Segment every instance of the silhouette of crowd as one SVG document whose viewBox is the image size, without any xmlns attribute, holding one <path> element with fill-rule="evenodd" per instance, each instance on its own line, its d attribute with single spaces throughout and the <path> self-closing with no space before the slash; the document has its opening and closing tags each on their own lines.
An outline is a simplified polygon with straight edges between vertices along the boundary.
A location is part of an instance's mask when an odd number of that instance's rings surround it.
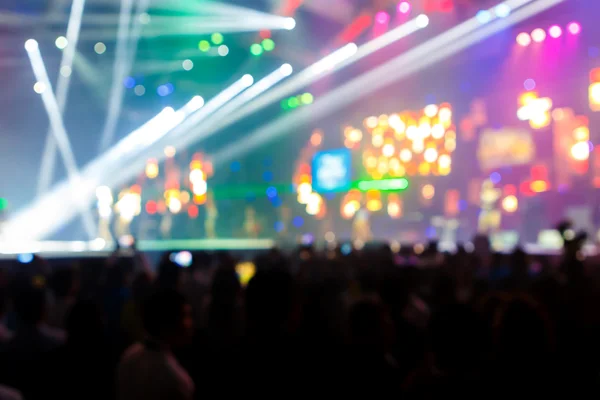
<svg viewBox="0 0 600 400">
<path fill-rule="evenodd" d="M 70 265 L 50 267 L 47 261 L 37 257 L 30 264 L 12 264 L 0 271 L 0 399 L 198 399 L 256 395 L 269 397 L 294 396 L 359 396 L 434 399 L 444 396 L 467 398 L 522 396 L 581 396 L 597 392 L 600 368 L 600 296 L 598 259 L 583 257 L 579 247 L 566 247 L 561 257 L 532 256 L 519 249 L 510 254 L 493 253 L 484 245 L 470 253 L 461 248 L 454 254 L 439 253 L 432 245 L 419 255 L 411 251 L 392 252 L 387 245 L 373 245 L 344 255 L 339 248 L 318 250 L 307 245 L 287 254 L 274 249 L 254 257 L 256 273 L 246 286 L 239 282 L 234 255 L 223 253 L 195 253 L 190 268 L 181 268 L 166 254 L 155 268 L 151 268 L 141 253 L 129 258 L 117 254 L 107 259 L 82 259 Z"/>
</svg>

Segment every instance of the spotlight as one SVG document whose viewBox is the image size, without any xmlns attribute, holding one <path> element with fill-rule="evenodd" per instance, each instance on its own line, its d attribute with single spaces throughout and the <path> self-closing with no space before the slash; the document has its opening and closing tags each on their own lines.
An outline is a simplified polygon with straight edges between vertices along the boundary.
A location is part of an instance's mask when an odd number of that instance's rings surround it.
<svg viewBox="0 0 600 400">
<path fill-rule="evenodd" d="M 416 18 L 416 25 L 420 28 L 424 28 L 428 26 L 429 24 L 429 17 L 423 13 Z"/>
<path fill-rule="evenodd" d="M 41 94 L 45 92 L 46 88 L 46 84 L 42 82 L 36 82 L 33 87 L 34 91 L 38 94 Z"/>
<path fill-rule="evenodd" d="M 296 27 L 296 23 L 295 19 L 290 17 L 285 20 L 284 27 L 287 30 L 292 30 Z"/>
<path fill-rule="evenodd" d="M 525 47 L 530 45 L 532 40 L 530 35 L 528 33 L 522 32 L 524 33 L 520 33 L 517 37 L 516 40 L 519 45 Z"/>
<path fill-rule="evenodd" d="M 403 1 L 399 3 L 398 8 L 398 12 L 399 12 L 403 14 L 407 14 L 410 10 L 411 6 L 409 5 L 411 4 L 406 1 Z"/>
<path fill-rule="evenodd" d="M 251 74 L 247 74 L 242 77 L 242 83 L 248 87 L 252 85 L 254 83 L 254 79 Z"/>
<path fill-rule="evenodd" d="M 30 39 L 25 42 L 25 49 L 28 51 L 33 51 L 37 49 L 38 47 L 38 43 L 37 41 L 33 39 Z"/>
<path fill-rule="evenodd" d="M 568 25 L 568 31 L 573 35 L 578 35 L 581 31 L 581 26 L 580 24 L 576 22 L 573 22 Z"/>
<path fill-rule="evenodd" d="M 554 25 L 549 28 L 548 33 L 552 38 L 558 38 L 563 35 L 562 34 L 563 32 L 561 27 L 557 25 Z"/>
<path fill-rule="evenodd" d="M 537 28 L 539 29 L 535 29 L 531 34 L 531 37 L 533 41 L 539 43 L 543 42 L 546 38 L 546 33 L 543 29 Z"/>
<path fill-rule="evenodd" d="M 293 67 L 289 64 L 285 63 L 287 64 L 283 64 L 280 68 L 280 72 L 285 76 L 290 76 L 293 72 Z"/>
</svg>

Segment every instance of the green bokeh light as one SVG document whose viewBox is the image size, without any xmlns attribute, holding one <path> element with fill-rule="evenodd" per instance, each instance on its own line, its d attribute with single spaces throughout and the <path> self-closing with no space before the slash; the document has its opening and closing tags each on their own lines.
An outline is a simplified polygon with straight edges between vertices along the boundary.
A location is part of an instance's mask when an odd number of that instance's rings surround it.
<svg viewBox="0 0 600 400">
<path fill-rule="evenodd" d="M 213 33 L 211 36 L 211 40 L 215 45 L 219 45 L 223 43 L 224 39 L 223 35 L 220 33 Z"/>
<path fill-rule="evenodd" d="M 0 211 L 2 211 L 8 208 L 8 201 L 4 198 L 0 198 Z"/>
<path fill-rule="evenodd" d="M 252 54 L 256 56 L 260 56 L 263 52 L 263 49 L 261 45 L 259 44 L 253 44 L 250 48 L 251 55 Z"/>
<path fill-rule="evenodd" d="M 291 97 L 293 98 L 288 99 L 288 104 L 289 108 L 293 108 L 292 109 L 297 107 L 300 105 L 300 101 L 295 97 Z"/>
<path fill-rule="evenodd" d="M 301 102 L 306 105 L 312 104 L 314 100 L 314 98 L 312 94 L 310 93 L 305 93 L 301 95 Z"/>
<path fill-rule="evenodd" d="M 271 39 L 267 38 L 262 41 L 262 46 L 265 51 L 269 52 L 274 50 L 275 48 L 275 42 Z"/>
<path fill-rule="evenodd" d="M 289 109 L 288 101 L 286 100 L 282 100 L 281 103 L 281 107 L 284 111 L 285 110 Z"/>
<path fill-rule="evenodd" d="M 198 46 L 200 51 L 205 52 L 209 51 L 211 47 L 211 45 L 207 40 L 203 40 L 201 41 L 200 41 Z"/>
</svg>

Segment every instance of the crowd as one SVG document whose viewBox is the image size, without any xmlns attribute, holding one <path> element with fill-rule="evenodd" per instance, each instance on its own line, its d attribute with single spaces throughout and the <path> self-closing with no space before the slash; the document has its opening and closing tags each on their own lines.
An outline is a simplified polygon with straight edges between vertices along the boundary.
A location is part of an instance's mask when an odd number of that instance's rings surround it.
<svg viewBox="0 0 600 400">
<path fill-rule="evenodd" d="M 393 252 L 386 246 L 377 246 L 345 254 L 336 249 L 318 251 L 304 246 L 290 255 L 274 250 L 254 258 L 256 273 L 245 287 L 234 269 L 238 261 L 226 253 L 195 253 L 191 267 L 182 268 L 165 255 L 155 270 L 149 267 L 142 255 L 85 261 L 50 269 L 45 261 L 36 257 L 33 262 L 3 269 L 0 274 L 0 399 L 197 399 L 238 396 L 359 396 L 433 399 L 442 396 L 480 397 L 586 395 L 597 393 L 600 341 L 600 297 L 597 259 L 584 259 L 576 246 L 567 246 L 560 260 L 530 256 L 517 249 L 510 255 L 494 254 L 484 244 L 471 254 L 460 248 L 456 254 L 441 254 L 431 247 L 418 256 Z"/>
</svg>

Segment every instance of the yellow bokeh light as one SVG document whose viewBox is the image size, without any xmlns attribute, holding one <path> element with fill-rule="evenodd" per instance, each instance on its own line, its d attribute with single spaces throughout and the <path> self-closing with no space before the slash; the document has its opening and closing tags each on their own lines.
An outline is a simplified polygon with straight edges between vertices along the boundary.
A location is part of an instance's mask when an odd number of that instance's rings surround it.
<svg viewBox="0 0 600 400">
<path fill-rule="evenodd" d="M 423 186 L 421 193 L 424 199 L 429 200 L 430 200 L 434 197 L 435 193 L 435 189 L 433 185 L 429 184 L 427 184 Z"/>
<path fill-rule="evenodd" d="M 419 132 L 418 128 L 414 125 L 411 125 L 407 127 L 406 132 L 406 137 L 410 140 L 415 140 L 417 137 L 419 133 Z"/>
<path fill-rule="evenodd" d="M 577 128 L 572 132 L 576 141 L 588 141 L 589 139 L 589 128 L 585 126 L 582 126 Z"/>
<path fill-rule="evenodd" d="M 530 185 L 530 188 L 533 192 L 538 193 L 544 192 L 548 190 L 548 184 L 546 181 L 540 180 L 535 180 L 537 181 L 533 181 Z"/>
<path fill-rule="evenodd" d="M 189 203 L 191 199 L 190 193 L 187 191 L 182 191 L 180 195 L 180 200 L 183 205 L 185 205 Z"/>
<path fill-rule="evenodd" d="M 588 142 L 578 142 L 571 147 L 570 151 L 571 157 L 575 160 L 580 161 L 584 161 L 588 159 L 589 157 L 590 151 Z"/>
<path fill-rule="evenodd" d="M 445 176 L 449 175 L 451 171 L 451 167 L 446 167 L 444 168 L 440 167 L 438 173 L 439 171 L 439 175 L 444 176 Z"/>
<path fill-rule="evenodd" d="M 395 148 L 393 144 L 388 144 L 390 143 L 386 144 L 385 144 L 382 149 L 382 154 L 386 157 L 391 157 L 393 156 L 395 152 Z"/>
<path fill-rule="evenodd" d="M 428 163 L 424 162 L 419 165 L 418 170 L 420 175 L 425 176 L 429 175 L 431 171 L 431 165 Z"/>
<path fill-rule="evenodd" d="M 189 178 L 190 182 L 194 183 L 198 182 L 206 180 L 205 179 L 205 175 L 203 171 L 199 169 L 195 169 L 191 171 L 190 170 Z"/>
<path fill-rule="evenodd" d="M 410 149 L 404 149 L 402 150 L 401 150 L 399 155 L 402 162 L 406 163 L 412 160 L 412 153 Z"/>
<path fill-rule="evenodd" d="M 414 140 L 412 144 L 412 148 L 413 152 L 419 154 L 423 152 L 425 148 L 423 140 Z"/>
<path fill-rule="evenodd" d="M 505 211 L 509 213 L 512 213 L 518 210 L 518 200 L 514 195 L 510 195 L 505 197 L 502 201 L 502 206 Z"/>
<path fill-rule="evenodd" d="M 372 142 L 373 146 L 377 147 L 381 147 L 383 145 L 384 141 L 384 139 L 382 135 L 374 135 L 372 138 Z"/>
<path fill-rule="evenodd" d="M 401 216 L 401 208 L 400 204 L 396 202 L 391 202 L 393 203 L 389 203 L 387 207 L 388 215 L 393 218 L 397 218 Z"/>
<path fill-rule="evenodd" d="M 426 149 L 423 156 L 425 161 L 429 163 L 434 163 L 437 159 L 438 157 L 438 153 L 436 149 L 434 148 L 429 148 L 427 149 Z"/>
<path fill-rule="evenodd" d="M 445 138 L 448 140 L 456 140 L 456 132 L 453 130 L 447 130 L 445 134 Z"/>
<path fill-rule="evenodd" d="M 445 142 L 445 147 L 446 151 L 451 152 L 453 152 L 456 148 L 456 140 L 448 139 Z"/>
<path fill-rule="evenodd" d="M 322 141 L 322 135 L 318 132 L 314 132 L 316 133 L 313 133 L 310 139 L 311 144 L 316 147 L 321 145 Z"/>
<path fill-rule="evenodd" d="M 451 121 L 452 117 L 452 112 L 450 108 L 446 107 L 441 107 L 438 113 L 440 121 L 443 122 Z"/>
<path fill-rule="evenodd" d="M 166 146 L 164 150 L 164 153 L 167 158 L 171 158 L 175 156 L 176 154 L 176 148 L 173 146 Z"/>
<path fill-rule="evenodd" d="M 361 131 L 358 129 L 354 129 L 349 133 L 348 138 L 349 140 L 357 143 L 361 141 L 363 136 L 362 131 Z"/>
<path fill-rule="evenodd" d="M 522 106 L 526 106 L 538 98 L 538 94 L 535 92 L 526 92 L 519 97 L 519 104 Z"/>
<path fill-rule="evenodd" d="M 377 199 L 372 199 L 368 201 L 367 202 L 366 206 L 369 211 L 375 212 L 381 210 L 382 206 L 382 204 L 381 200 Z"/>
<path fill-rule="evenodd" d="M 383 158 L 384 159 L 380 159 L 378 164 L 377 169 L 378 173 L 383 175 L 387 173 L 388 171 L 388 163 L 387 159 Z"/>
<path fill-rule="evenodd" d="M 449 155 L 443 154 L 439 156 L 438 160 L 438 164 L 440 169 L 445 169 L 450 167 L 451 165 L 451 158 Z"/>
<path fill-rule="evenodd" d="M 545 111 L 547 112 L 542 112 L 536 113 L 532 116 L 529 122 L 530 122 L 530 126 L 534 129 L 541 129 L 546 127 L 550 124 L 551 120 L 551 116 L 549 112 Z"/>
<path fill-rule="evenodd" d="M 310 195 L 312 192 L 312 186 L 310 183 L 304 182 L 300 184 L 299 184 L 297 188 L 297 192 L 302 195 Z"/>
<path fill-rule="evenodd" d="M 366 167 L 369 169 L 373 169 L 377 167 L 377 158 L 374 156 L 369 156 L 366 160 Z"/>
<path fill-rule="evenodd" d="M 364 124 L 367 128 L 372 129 L 376 128 L 378 124 L 378 118 L 374 116 L 372 116 L 365 119 Z"/>
<path fill-rule="evenodd" d="M 438 106 L 434 104 L 433 104 L 426 106 L 424 109 L 424 114 L 428 117 L 432 118 L 436 116 L 438 113 Z"/>
<path fill-rule="evenodd" d="M 379 125 L 384 126 L 388 126 L 388 115 L 384 114 L 383 114 L 379 116 L 378 121 Z"/>
<path fill-rule="evenodd" d="M 359 202 L 355 200 L 351 200 L 344 205 L 342 211 L 343 217 L 348 218 L 352 218 L 360 208 L 360 204 Z"/>
<path fill-rule="evenodd" d="M 443 125 L 439 124 L 435 124 L 431 129 L 431 136 L 435 139 L 440 139 L 443 137 L 444 137 L 445 130 Z"/>
<path fill-rule="evenodd" d="M 154 161 L 149 161 L 146 165 L 145 172 L 146 176 L 150 179 L 155 179 L 159 174 L 159 168 L 158 164 Z"/>
</svg>

